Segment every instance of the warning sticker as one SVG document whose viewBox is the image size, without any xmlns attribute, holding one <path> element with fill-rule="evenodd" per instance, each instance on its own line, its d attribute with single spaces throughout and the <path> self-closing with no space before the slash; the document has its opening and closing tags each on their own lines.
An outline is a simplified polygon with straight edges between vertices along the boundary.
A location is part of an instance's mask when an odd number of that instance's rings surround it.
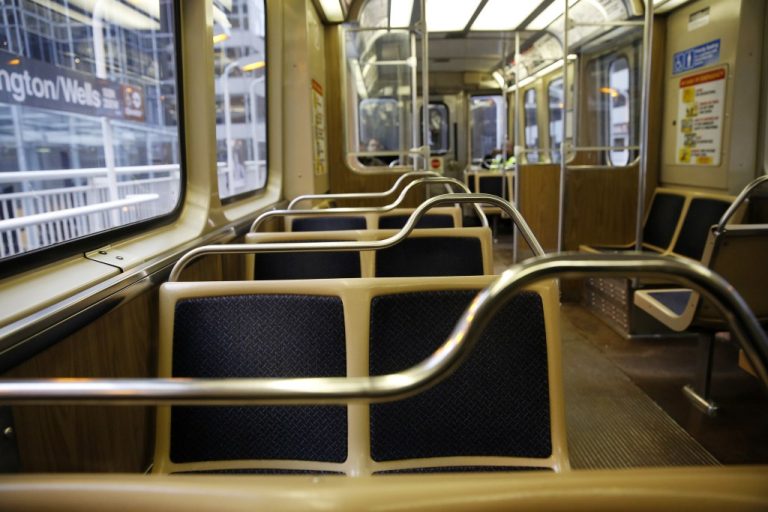
<svg viewBox="0 0 768 512">
<path fill-rule="evenodd" d="M 726 88 L 727 68 L 723 67 L 696 74 L 680 79 L 679 92 L 677 126 L 676 163 L 684 165 L 719 166 L 721 157 L 722 135 L 724 118 L 723 114 Z"/>
</svg>

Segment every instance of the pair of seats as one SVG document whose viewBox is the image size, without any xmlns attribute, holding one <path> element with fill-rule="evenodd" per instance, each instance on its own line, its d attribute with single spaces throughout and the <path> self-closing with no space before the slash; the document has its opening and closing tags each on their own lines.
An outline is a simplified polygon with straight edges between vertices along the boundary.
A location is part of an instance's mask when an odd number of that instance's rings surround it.
<svg viewBox="0 0 768 512">
<path fill-rule="evenodd" d="M 394 236 L 397 232 L 392 230 L 340 231 L 301 233 L 248 233 L 245 238 L 247 244 L 257 244 L 289 242 L 305 246 L 303 251 L 250 254 L 246 256 L 246 279 L 270 280 L 277 279 L 316 279 L 362 277 L 452 276 L 459 275 L 490 275 L 493 269 L 491 235 L 489 228 L 467 228 L 418 229 L 393 246 L 375 251 L 366 250 L 318 252 L 312 252 L 311 244 L 326 242 L 359 242 L 381 240 Z"/>
<path fill-rule="evenodd" d="M 707 230 L 706 241 L 701 260 L 704 265 L 727 280 L 746 302 L 760 323 L 765 327 L 768 323 L 768 296 L 765 292 L 765 285 L 768 281 L 768 224 L 728 224 L 732 219 L 742 217 L 742 206 L 758 187 L 768 181 L 768 176 L 763 176 L 750 183 L 717 222 Z M 697 406 L 709 415 L 717 414 L 717 405 L 711 398 L 711 382 L 713 369 L 715 332 L 727 330 L 726 321 L 722 314 L 697 293 L 689 289 L 677 288 L 649 288 L 636 291 L 634 295 L 634 304 L 670 329 L 677 331 L 691 330 L 697 333 L 699 340 L 699 352 L 697 373 L 694 384 L 685 386 L 685 394 Z"/>
<path fill-rule="evenodd" d="M 414 209 L 401 208 L 383 212 L 372 212 L 344 215 L 326 215 L 320 210 L 315 214 L 289 215 L 285 216 L 285 231 L 295 232 L 320 231 L 360 230 L 369 229 L 399 229 L 403 227 L 412 213 Z M 431 228 L 450 228 L 462 226 L 462 211 L 457 207 L 432 208 L 417 224 L 416 229 Z"/>
<path fill-rule="evenodd" d="M 676 255 L 701 261 L 709 227 L 717 223 L 732 203 L 733 196 L 672 188 L 659 188 L 655 191 L 643 225 L 643 250 L 664 255 Z M 583 294 L 586 305 L 622 335 L 629 338 L 657 334 L 664 326 L 633 307 L 633 293 L 638 287 L 657 286 L 659 281 L 645 279 L 638 284 L 627 279 L 591 278 L 586 280 Z M 623 245 L 580 246 L 580 251 L 590 253 L 615 253 L 635 250 L 635 242 Z M 735 216 L 736 221 L 744 214 L 740 209 Z"/>
<path fill-rule="evenodd" d="M 734 200 L 734 196 L 671 188 L 659 188 L 655 191 L 643 225 L 642 249 L 664 255 L 673 254 L 701 260 L 709 228 L 716 224 Z M 595 246 L 581 245 L 580 250 L 584 252 L 609 252 L 635 250 L 635 241 L 629 244 L 612 246 L 601 245 Z M 737 223 L 743 213 L 739 212 L 734 219 Z"/>
<path fill-rule="evenodd" d="M 456 373 L 426 392 L 398 402 L 341 406 L 163 407 L 158 412 L 155 472 L 338 473 L 352 476 L 409 472 L 462 471 L 511 471 L 519 469 L 567 470 L 556 283 L 551 281 L 531 286 L 504 306 L 487 328 L 480 343 Z M 494 276 L 471 277 L 395 278 L 300 281 L 165 283 L 160 290 L 160 375 L 179 377 L 285 377 L 381 375 L 403 370 L 420 362 L 444 342 L 478 290 L 490 285 Z"/>
</svg>

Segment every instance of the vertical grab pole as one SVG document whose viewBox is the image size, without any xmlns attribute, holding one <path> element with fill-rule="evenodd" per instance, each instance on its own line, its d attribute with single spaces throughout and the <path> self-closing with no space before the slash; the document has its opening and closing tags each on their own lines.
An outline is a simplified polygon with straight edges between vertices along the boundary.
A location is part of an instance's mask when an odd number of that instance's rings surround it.
<svg viewBox="0 0 768 512">
<path fill-rule="evenodd" d="M 507 175 L 506 163 L 509 157 L 507 150 L 507 143 L 509 139 L 509 132 L 508 128 L 509 118 L 509 103 L 507 98 L 508 92 L 506 81 L 506 77 L 504 77 L 504 71 L 506 66 L 507 50 L 507 41 L 505 36 L 502 48 L 502 75 L 503 81 L 500 85 L 501 96 L 504 115 L 504 119 L 502 125 L 502 158 L 500 170 L 501 178 L 501 197 L 507 200 L 506 181 L 506 173 Z"/>
<path fill-rule="evenodd" d="M 429 127 L 428 123 L 429 115 L 429 99 L 428 58 L 428 30 L 426 18 L 426 0 L 420 0 L 420 11 L 422 34 L 422 97 L 423 101 L 422 126 L 424 171 L 429 171 L 430 150 L 429 139 Z"/>
<path fill-rule="evenodd" d="M 567 69 L 569 14 L 569 0 L 563 0 L 564 4 L 563 56 L 563 90 L 562 113 L 562 135 L 560 151 L 561 156 L 559 198 L 558 227 L 558 236 L 557 251 L 562 252 L 564 248 L 564 234 L 566 179 L 566 148 L 568 97 L 569 83 Z"/>
<path fill-rule="evenodd" d="M 415 148 L 419 147 L 419 131 L 418 118 L 419 114 L 418 103 L 417 54 L 416 45 L 416 32 L 412 31 L 409 36 L 410 38 L 411 58 L 409 61 L 411 84 L 411 99 L 412 103 L 411 112 L 412 118 L 411 127 L 412 135 L 411 148 Z M 418 168 L 416 164 L 417 155 L 411 155 L 407 153 L 400 156 L 401 164 L 405 164 L 409 158 L 413 158 L 413 169 L 415 172 Z"/>
<path fill-rule="evenodd" d="M 648 166 L 648 147 L 649 135 L 648 131 L 649 105 L 651 90 L 652 41 L 653 37 L 653 12 L 654 8 L 652 0 L 645 0 L 645 11 L 643 41 L 643 79 L 641 105 L 640 132 L 640 166 L 638 176 L 638 187 L 635 246 L 638 251 L 642 249 L 642 233 L 645 205 L 646 181 Z"/>
<path fill-rule="evenodd" d="M 513 188 L 514 204 L 518 211 L 522 212 L 520 205 L 520 163 L 522 155 L 520 151 L 521 131 L 521 118 L 522 112 L 520 106 L 520 88 L 519 84 L 520 80 L 520 37 L 519 32 L 515 31 L 515 80 L 514 117 L 514 154 L 515 158 Z M 513 222 L 513 263 L 517 263 L 518 259 L 518 237 L 519 235 L 517 225 Z"/>
</svg>

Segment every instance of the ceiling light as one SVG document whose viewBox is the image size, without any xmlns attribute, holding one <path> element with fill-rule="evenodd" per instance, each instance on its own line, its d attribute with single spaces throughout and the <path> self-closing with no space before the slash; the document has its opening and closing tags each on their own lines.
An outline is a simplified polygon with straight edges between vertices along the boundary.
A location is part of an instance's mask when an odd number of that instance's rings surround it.
<svg viewBox="0 0 768 512">
<path fill-rule="evenodd" d="M 541 4 L 540 0 L 515 0 L 514 2 L 509 0 L 489 0 L 473 24 L 470 30 L 511 30 L 516 28 Z"/>
<path fill-rule="evenodd" d="M 390 6 L 389 19 L 390 27 L 400 28 L 410 26 L 414 0 L 391 0 Z"/>
<path fill-rule="evenodd" d="M 429 32 L 441 32 L 460 31 L 464 29 L 478 6 L 480 0 L 427 0 L 426 9 L 427 27 Z"/>
<path fill-rule="evenodd" d="M 325 17 L 327 21 L 335 23 L 339 23 L 344 21 L 344 14 L 343 9 L 339 0 L 320 0 L 320 4 Z"/>
</svg>

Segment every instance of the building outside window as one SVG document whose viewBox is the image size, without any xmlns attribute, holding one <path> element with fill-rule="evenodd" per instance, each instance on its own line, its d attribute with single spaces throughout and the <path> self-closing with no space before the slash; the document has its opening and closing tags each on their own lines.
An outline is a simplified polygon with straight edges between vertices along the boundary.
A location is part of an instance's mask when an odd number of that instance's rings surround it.
<svg viewBox="0 0 768 512">
<path fill-rule="evenodd" d="M 243 197 L 264 188 L 267 182 L 266 77 L 267 70 L 265 36 L 266 18 L 264 0 L 213 0 L 214 35 L 214 73 L 216 78 L 217 166 L 219 197 L 226 202 Z"/>
<path fill-rule="evenodd" d="M 179 200 L 181 179 L 174 4 L 169 0 L 152 0 L 129 4 L 116 1 L 88 2 L 46 2 L 19 0 L 0 4 L 0 238 L 0 257 L 5 258 L 173 212 Z"/>
</svg>

